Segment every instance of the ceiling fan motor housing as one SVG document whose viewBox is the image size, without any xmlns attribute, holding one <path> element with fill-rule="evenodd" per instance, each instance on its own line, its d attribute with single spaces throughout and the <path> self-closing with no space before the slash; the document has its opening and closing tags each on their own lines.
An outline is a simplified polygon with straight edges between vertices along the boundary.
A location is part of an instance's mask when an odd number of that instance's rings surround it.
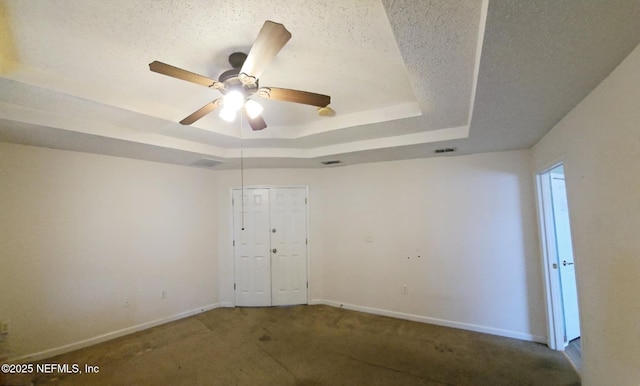
<svg viewBox="0 0 640 386">
<path fill-rule="evenodd" d="M 218 82 L 224 83 L 224 88 L 220 89 L 220 92 L 224 95 L 232 90 L 238 90 L 246 96 L 254 94 L 258 89 L 258 80 L 252 83 L 243 83 L 240 79 L 240 67 L 236 67 L 231 69 L 224 72 L 218 77 Z M 238 52 L 231 54 L 233 57 Z M 231 62 L 231 57 L 229 57 L 229 62 Z"/>
</svg>

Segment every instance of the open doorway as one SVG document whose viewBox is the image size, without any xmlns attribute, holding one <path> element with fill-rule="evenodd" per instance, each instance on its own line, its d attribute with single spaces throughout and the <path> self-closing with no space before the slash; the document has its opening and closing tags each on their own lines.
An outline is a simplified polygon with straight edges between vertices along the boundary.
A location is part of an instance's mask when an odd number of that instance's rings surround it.
<svg viewBox="0 0 640 386">
<path fill-rule="evenodd" d="M 548 343 L 551 348 L 564 351 L 579 371 L 581 367 L 581 355 L 580 324 L 575 265 L 572 243 L 569 210 L 566 191 L 566 184 L 563 164 L 559 164 L 537 175 L 540 219 L 540 231 L 541 235 L 547 304 L 549 339 Z"/>
</svg>

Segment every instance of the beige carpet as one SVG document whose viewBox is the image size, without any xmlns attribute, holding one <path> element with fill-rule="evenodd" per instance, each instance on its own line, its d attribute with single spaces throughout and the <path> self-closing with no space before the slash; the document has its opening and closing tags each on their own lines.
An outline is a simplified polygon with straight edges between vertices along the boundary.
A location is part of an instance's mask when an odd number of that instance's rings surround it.
<svg viewBox="0 0 640 386">
<path fill-rule="evenodd" d="M 39 374 L 8 377 L 8 385 L 65 385 L 493 385 L 580 385 L 580 380 L 563 355 L 540 344 L 360 313 L 324 306 L 298 306 L 294 307 L 218 309 L 44 361 L 48 363 L 61 363 L 100 366 L 97 374 Z"/>
</svg>

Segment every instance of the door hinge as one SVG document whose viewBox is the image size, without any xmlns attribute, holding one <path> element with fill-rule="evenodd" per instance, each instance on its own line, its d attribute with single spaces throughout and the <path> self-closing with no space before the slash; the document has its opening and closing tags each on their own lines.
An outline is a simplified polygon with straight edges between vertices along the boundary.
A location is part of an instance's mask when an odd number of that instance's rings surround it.
<svg viewBox="0 0 640 386">
<path fill-rule="evenodd" d="M 305 198 L 305 204 L 309 203 L 307 202 L 307 198 Z"/>
<path fill-rule="evenodd" d="M 235 246 L 235 240 L 233 240 L 233 246 Z"/>
<path fill-rule="evenodd" d="M 234 290 L 236 290 L 236 283 L 234 283 Z"/>
<path fill-rule="evenodd" d="M 305 239 L 305 244 L 308 245 L 308 239 Z"/>
<path fill-rule="evenodd" d="M 309 288 L 309 284 L 307 280 L 306 286 L 307 290 Z"/>
<path fill-rule="evenodd" d="M 234 199 L 232 197 L 232 205 L 234 205 Z"/>
</svg>

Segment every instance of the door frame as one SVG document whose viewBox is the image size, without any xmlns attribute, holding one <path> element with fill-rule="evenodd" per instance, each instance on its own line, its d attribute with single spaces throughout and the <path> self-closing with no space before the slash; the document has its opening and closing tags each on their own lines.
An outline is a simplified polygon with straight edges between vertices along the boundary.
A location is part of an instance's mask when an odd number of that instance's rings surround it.
<svg viewBox="0 0 640 386">
<path fill-rule="evenodd" d="M 553 211 L 550 204 L 551 190 L 550 182 L 544 178 L 550 171 L 558 166 L 563 165 L 566 173 L 567 166 L 563 159 L 558 159 L 535 173 L 537 210 L 540 248 L 543 273 L 548 335 L 547 344 L 552 349 L 564 352 L 565 346 L 564 334 L 565 323 L 562 305 L 562 293 L 560 280 L 559 269 L 552 269 L 553 262 L 559 262 L 556 244 L 555 226 L 553 220 Z M 580 293 L 578 286 L 578 277 L 576 274 L 576 290 Z M 572 223 L 569 209 L 569 222 Z M 581 308 L 578 299 L 578 310 Z M 571 236 L 573 243 L 573 232 Z"/>
<path fill-rule="evenodd" d="M 229 239 L 228 243 L 231 252 L 230 255 L 233 275 L 232 286 L 234 285 L 236 277 L 235 255 L 234 238 L 234 228 L 233 223 L 234 219 L 233 210 L 233 191 L 243 189 L 264 189 L 287 188 L 292 188 L 305 189 L 305 193 L 307 201 L 306 210 L 306 226 L 307 240 L 306 249 L 307 271 L 306 273 L 308 285 L 307 292 L 307 304 L 310 304 L 312 284 L 311 280 L 310 269 L 311 263 L 310 246 L 312 242 L 310 235 L 310 209 L 311 202 L 308 185 L 249 185 L 241 186 L 238 185 L 230 187 L 229 191 L 229 212 L 230 216 L 229 221 L 229 226 L 232 231 L 229 234 Z M 235 288 L 232 289 L 233 296 L 232 307 L 237 307 L 236 303 Z"/>
</svg>

